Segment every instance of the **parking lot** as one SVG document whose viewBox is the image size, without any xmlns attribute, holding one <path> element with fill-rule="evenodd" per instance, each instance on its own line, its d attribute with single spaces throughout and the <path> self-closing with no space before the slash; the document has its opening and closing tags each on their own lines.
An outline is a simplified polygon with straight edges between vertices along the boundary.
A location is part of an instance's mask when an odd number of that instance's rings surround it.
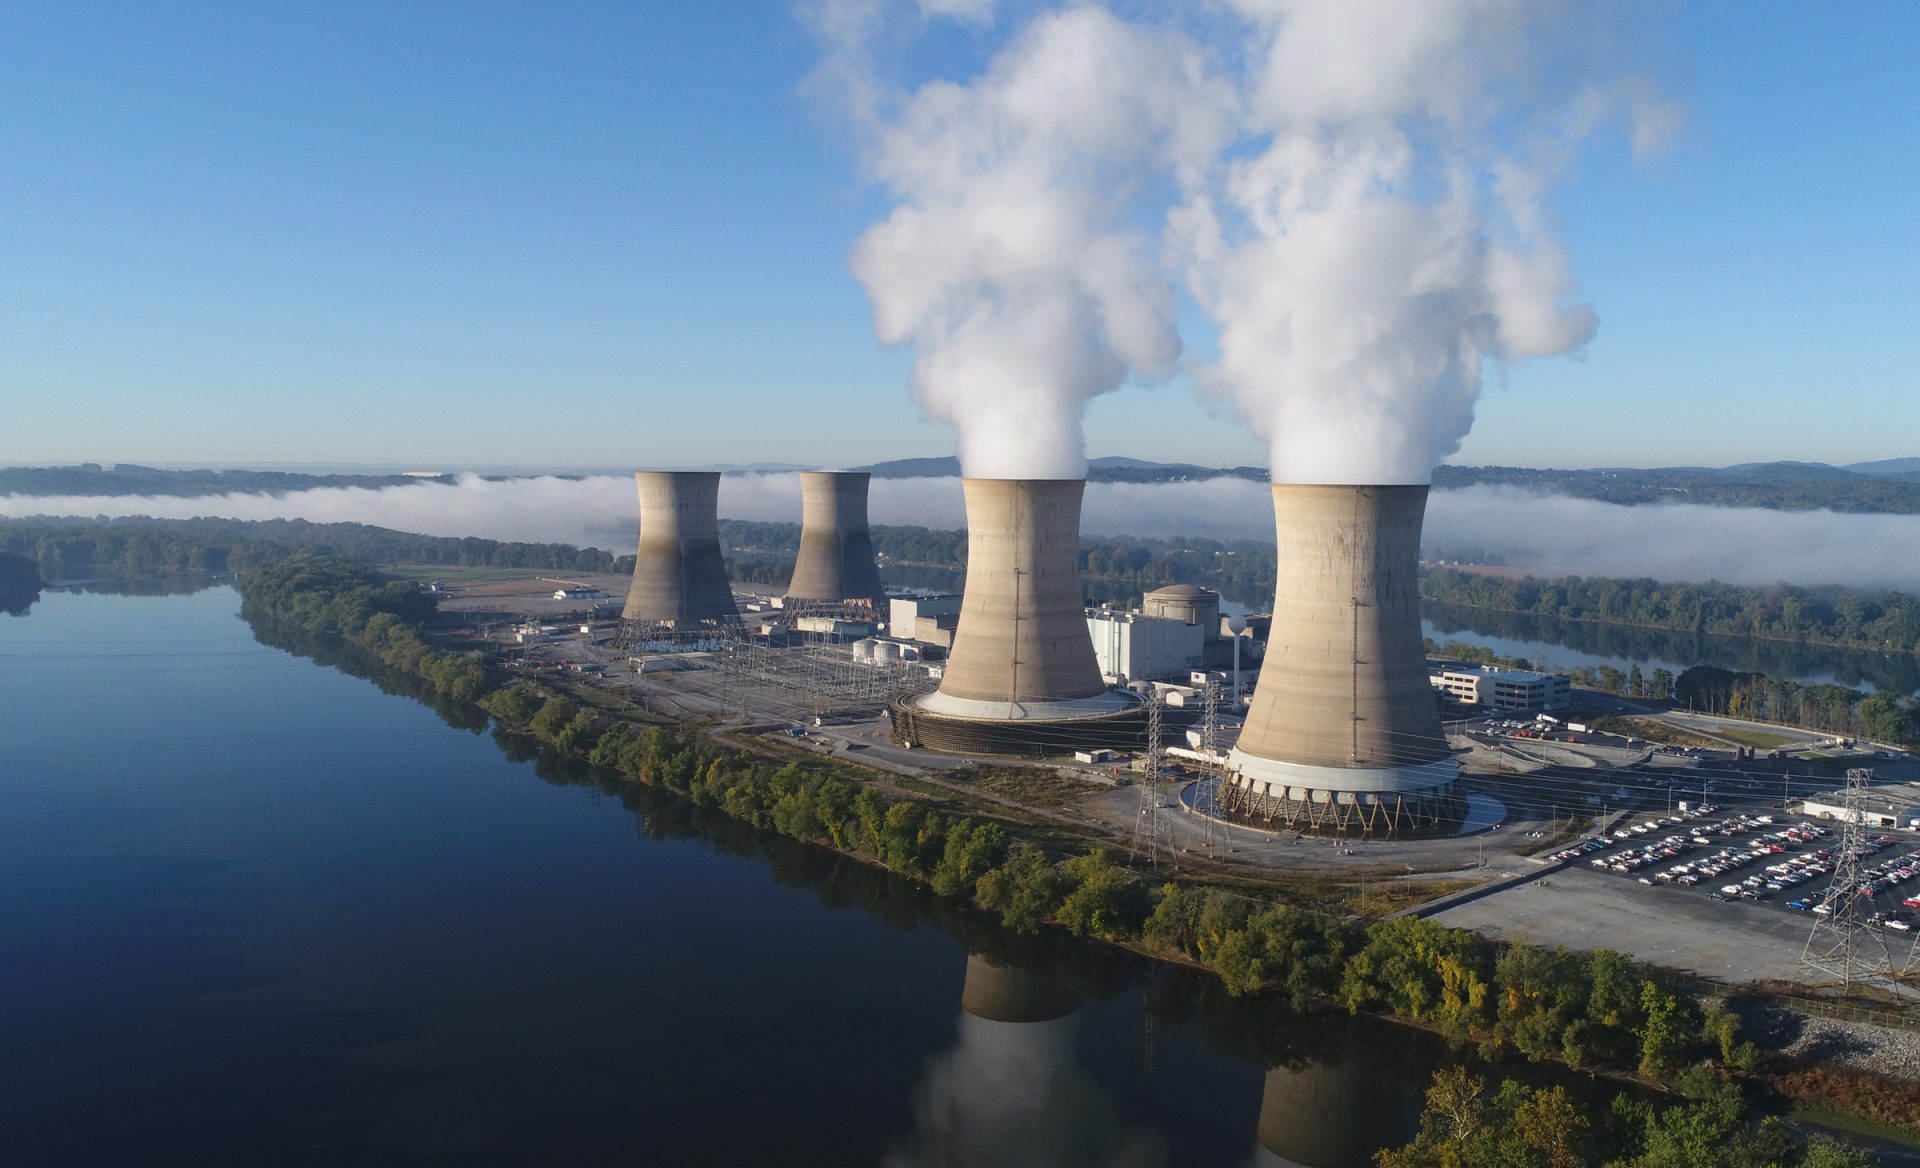
<svg viewBox="0 0 1920 1168">
<path fill-rule="evenodd" d="M 1920 843 L 1874 832 L 1866 838 L 1858 880 L 1850 887 L 1834 886 L 1836 828 L 1766 808 L 1730 811 L 1708 804 L 1666 816 L 1647 812 L 1624 820 L 1609 832 L 1568 846 L 1545 859 L 1565 866 L 1548 877 L 1445 911 L 1437 918 L 1449 924 L 1576 949 L 1616 948 L 1647 960 L 1730 980 L 1807 980 L 1800 959 L 1815 920 L 1850 896 L 1861 919 L 1876 930 L 1896 968 L 1905 965 L 1914 947 L 1920 894 Z"/>
<path fill-rule="evenodd" d="M 1920 874 L 1920 848 L 1898 842 L 1892 835 L 1871 835 L 1864 841 L 1859 880 L 1850 888 L 1835 887 L 1834 828 L 1771 813 L 1721 815 L 1712 805 L 1665 817 L 1647 817 L 1554 854 L 1554 860 L 1583 862 L 1595 870 L 1636 881 L 1649 889 L 1701 895 L 1711 902 L 1747 901 L 1802 913 L 1828 915 L 1843 896 L 1862 898 L 1861 916 L 1872 924 L 1896 932 L 1911 933 L 1920 899 L 1912 883 Z"/>
</svg>

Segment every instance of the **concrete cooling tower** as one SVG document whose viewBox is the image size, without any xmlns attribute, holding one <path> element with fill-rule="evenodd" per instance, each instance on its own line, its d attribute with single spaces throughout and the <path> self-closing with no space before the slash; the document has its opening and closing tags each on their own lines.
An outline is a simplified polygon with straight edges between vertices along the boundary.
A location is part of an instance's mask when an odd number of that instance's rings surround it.
<svg viewBox="0 0 1920 1168">
<path fill-rule="evenodd" d="M 873 616 L 885 612 L 885 593 L 877 567 L 868 524 L 868 494 L 870 475 L 863 472 L 800 472 L 803 513 L 800 549 L 786 596 L 789 610 L 818 606 L 858 608 Z"/>
<path fill-rule="evenodd" d="M 1427 486 L 1275 485 L 1271 488 L 1276 512 L 1278 576 L 1274 612 L 1263 667 L 1230 767 L 1233 773 L 1222 794 L 1229 810 L 1278 827 L 1386 835 L 1435 829 L 1460 815 L 1454 784 L 1459 769 L 1444 736 L 1425 663 L 1417 596 L 1418 557 Z"/>
<path fill-rule="evenodd" d="M 1061 754 L 1084 748 L 1139 746 L 1144 734 L 1144 705 L 1136 694 L 1107 688 L 1099 671 L 1086 622 L 1077 563 L 1083 480 L 1013 480 L 968 478 L 963 483 L 968 525 L 968 566 L 955 638 L 937 691 L 893 703 L 894 736 L 903 743 L 945 751 L 997 755 Z"/>
<path fill-rule="evenodd" d="M 717 528 L 718 472 L 636 472 L 641 529 L 633 580 L 622 618 L 630 628 L 684 634 L 735 623 L 739 618 L 726 574 Z"/>
</svg>

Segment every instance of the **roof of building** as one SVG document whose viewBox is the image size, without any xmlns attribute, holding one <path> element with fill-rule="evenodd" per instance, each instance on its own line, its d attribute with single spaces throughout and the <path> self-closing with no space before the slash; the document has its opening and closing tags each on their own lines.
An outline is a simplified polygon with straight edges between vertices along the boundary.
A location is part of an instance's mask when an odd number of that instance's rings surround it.
<svg viewBox="0 0 1920 1168">
<path fill-rule="evenodd" d="M 1448 668 L 1443 671 L 1443 675 L 1466 674 L 1475 674 L 1492 680 L 1531 681 L 1547 680 L 1560 675 L 1534 671 L 1521 670 L 1483 665 Z"/>
<path fill-rule="evenodd" d="M 1147 592 L 1144 596 L 1168 599 L 1198 599 L 1218 595 L 1211 590 L 1192 584 L 1173 584 Z"/>
</svg>

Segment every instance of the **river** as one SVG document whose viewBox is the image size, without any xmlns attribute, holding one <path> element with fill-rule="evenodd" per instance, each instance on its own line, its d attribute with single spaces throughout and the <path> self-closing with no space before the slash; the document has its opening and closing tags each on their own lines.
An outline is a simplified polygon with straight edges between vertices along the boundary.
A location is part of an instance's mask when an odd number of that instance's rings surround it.
<svg viewBox="0 0 1920 1168">
<path fill-rule="evenodd" d="M 1538 617 L 1427 601 L 1422 603 L 1424 635 L 1438 642 L 1463 641 L 1558 668 L 1613 666 L 1625 672 L 1636 662 L 1645 671 L 1663 667 L 1677 675 L 1690 665 L 1708 665 L 1735 671 L 1763 673 L 1776 680 L 1812 684 L 1835 684 L 1856 689 L 1909 695 L 1920 691 L 1920 655 L 1883 653 L 1795 642 L 1682 633 L 1665 630 Z"/>
<path fill-rule="evenodd" d="M 1430 1071 L 1453 1057 L 1442 1044 L 1394 1027 L 1225 999 L 1215 982 L 1062 938 L 1020 939 L 899 879 L 546 759 L 358 678 L 254 641 L 226 587 L 167 597 L 49 593 L 24 617 L 0 618 L 0 1036 L 0 1122 L 8 1164 L 324 1164 L 1243 1165 L 1361 1166 L 1382 1141 L 1408 1139 Z M 1591 1104 L 1606 1090 L 1565 1078 Z"/>
</svg>

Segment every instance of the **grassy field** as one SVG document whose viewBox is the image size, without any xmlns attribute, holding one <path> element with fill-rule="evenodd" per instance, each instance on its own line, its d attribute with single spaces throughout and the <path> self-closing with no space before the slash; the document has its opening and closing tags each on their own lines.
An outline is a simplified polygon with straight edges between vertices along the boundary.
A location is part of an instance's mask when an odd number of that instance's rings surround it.
<svg viewBox="0 0 1920 1168">
<path fill-rule="evenodd" d="M 1791 736 L 1752 729 L 1721 726 L 1716 731 L 1716 735 L 1759 749 L 1773 749 L 1793 743 L 1798 740 Z"/>
<path fill-rule="evenodd" d="M 1646 741 L 1669 745 L 1724 749 L 1726 742 L 1677 728 L 1669 724 L 1650 719 L 1614 716 L 1606 716 L 1592 720 L 1593 727 L 1602 731 L 1640 738 Z"/>
</svg>

